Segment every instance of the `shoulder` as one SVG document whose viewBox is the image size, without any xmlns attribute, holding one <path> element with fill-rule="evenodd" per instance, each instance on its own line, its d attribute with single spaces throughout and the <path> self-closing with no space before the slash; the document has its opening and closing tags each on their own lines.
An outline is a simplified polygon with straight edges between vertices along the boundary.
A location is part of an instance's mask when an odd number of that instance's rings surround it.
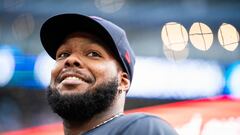
<svg viewBox="0 0 240 135">
<path fill-rule="evenodd" d="M 123 117 L 122 118 L 125 124 L 124 125 L 122 128 L 122 134 L 137 134 L 139 135 L 144 134 L 148 134 L 165 135 L 177 135 L 176 131 L 175 131 L 171 125 L 164 120 L 156 116 L 147 114 L 140 113 L 136 113 L 134 114 L 130 114 Z"/>
</svg>

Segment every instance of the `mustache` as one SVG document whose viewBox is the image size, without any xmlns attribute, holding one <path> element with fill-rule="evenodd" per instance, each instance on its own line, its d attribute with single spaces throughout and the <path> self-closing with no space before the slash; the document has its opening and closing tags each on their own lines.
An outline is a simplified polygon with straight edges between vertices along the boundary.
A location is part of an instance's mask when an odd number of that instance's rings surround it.
<svg viewBox="0 0 240 135">
<path fill-rule="evenodd" d="M 90 83 L 94 81 L 95 81 L 95 79 L 89 75 L 88 75 L 84 73 L 83 72 L 82 70 L 75 68 L 67 68 L 69 69 L 65 69 L 60 72 L 56 78 L 55 82 L 56 80 L 56 82 L 60 82 L 64 79 L 63 77 L 67 74 L 71 74 L 78 75 L 76 76 L 82 79 L 82 80 L 88 83 Z"/>
</svg>

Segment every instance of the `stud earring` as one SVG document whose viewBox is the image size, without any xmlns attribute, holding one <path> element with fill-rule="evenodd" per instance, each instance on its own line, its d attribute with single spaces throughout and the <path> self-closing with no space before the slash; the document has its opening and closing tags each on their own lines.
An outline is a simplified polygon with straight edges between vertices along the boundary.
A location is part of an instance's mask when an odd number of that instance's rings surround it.
<svg viewBox="0 0 240 135">
<path fill-rule="evenodd" d="M 118 92 L 119 92 L 120 95 L 122 92 L 121 88 Z"/>
</svg>

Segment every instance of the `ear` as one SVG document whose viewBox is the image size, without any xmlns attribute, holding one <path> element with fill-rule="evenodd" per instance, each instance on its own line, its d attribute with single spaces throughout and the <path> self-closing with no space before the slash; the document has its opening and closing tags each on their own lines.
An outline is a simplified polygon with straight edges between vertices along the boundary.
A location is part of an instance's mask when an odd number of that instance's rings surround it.
<svg viewBox="0 0 240 135">
<path fill-rule="evenodd" d="M 118 91 L 119 90 L 121 90 L 127 92 L 129 90 L 130 86 L 130 81 L 127 73 L 125 72 L 120 72 L 119 81 Z"/>
</svg>

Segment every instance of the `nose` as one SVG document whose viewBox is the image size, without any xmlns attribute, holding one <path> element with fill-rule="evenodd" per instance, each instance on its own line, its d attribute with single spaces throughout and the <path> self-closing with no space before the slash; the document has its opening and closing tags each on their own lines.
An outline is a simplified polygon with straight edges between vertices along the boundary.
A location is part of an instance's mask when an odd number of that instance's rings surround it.
<svg viewBox="0 0 240 135">
<path fill-rule="evenodd" d="M 66 58 L 64 65 L 64 67 L 82 67 L 82 63 L 80 59 L 74 55 L 70 55 L 70 56 Z"/>
</svg>

